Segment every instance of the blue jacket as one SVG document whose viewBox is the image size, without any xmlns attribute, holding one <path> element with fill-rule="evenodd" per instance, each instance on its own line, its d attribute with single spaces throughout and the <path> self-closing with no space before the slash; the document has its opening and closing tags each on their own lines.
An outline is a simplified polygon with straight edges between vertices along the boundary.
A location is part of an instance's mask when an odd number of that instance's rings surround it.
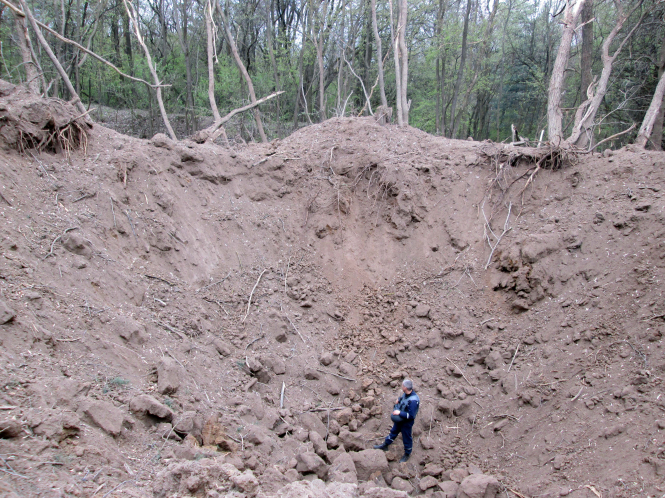
<svg viewBox="0 0 665 498">
<path fill-rule="evenodd" d="M 404 393 L 399 399 L 397 403 L 394 408 L 400 410 L 400 417 L 406 422 L 412 422 L 414 421 L 419 409 L 420 400 L 415 390 L 411 390 L 413 391 L 409 394 Z"/>
</svg>

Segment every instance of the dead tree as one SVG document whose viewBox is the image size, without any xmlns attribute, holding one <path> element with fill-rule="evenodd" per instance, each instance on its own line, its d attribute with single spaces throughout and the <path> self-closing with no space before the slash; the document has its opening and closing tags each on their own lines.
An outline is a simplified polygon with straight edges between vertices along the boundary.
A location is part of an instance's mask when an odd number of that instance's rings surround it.
<svg viewBox="0 0 665 498">
<path fill-rule="evenodd" d="M 161 83 L 158 76 L 149 51 L 147 46 L 145 43 L 141 34 L 138 22 L 138 17 L 134 8 L 127 0 L 123 0 L 124 5 L 128 16 L 134 29 L 134 33 L 145 54 L 148 66 L 154 81 L 156 89 L 156 95 L 161 114 L 166 128 L 170 136 L 173 140 L 177 140 L 176 134 L 171 126 L 163 101 L 161 91 Z M 20 0 L 24 3 L 26 0 Z"/>
</svg>

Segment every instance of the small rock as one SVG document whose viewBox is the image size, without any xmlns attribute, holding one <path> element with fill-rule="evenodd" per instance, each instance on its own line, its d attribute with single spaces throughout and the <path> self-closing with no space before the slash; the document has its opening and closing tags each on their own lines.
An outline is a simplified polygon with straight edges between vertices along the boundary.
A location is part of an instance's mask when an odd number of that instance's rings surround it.
<svg viewBox="0 0 665 498">
<path fill-rule="evenodd" d="M 359 480 L 367 481 L 380 474 L 388 470 L 388 462 L 384 451 L 376 449 L 367 449 L 351 454 L 354 462 Z"/>
<path fill-rule="evenodd" d="M 257 492 L 259 485 L 257 478 L 253 474 L 252 470 L 248 469 L 242 473 L 231 477 L 231 480 L 236 487 L 242 492 L 249 496 L 255 496 Z"/>
<path fill-rule="evenodd" d="M 450 472 L 450 480 L 451 480 L 457 483 L 461 483 L 465 478 L 469 476 L 468 470 L 465 468 L 458 467 Z"/>
<path fill-rule="evenodd" d="M 501 486 L 498 480 L 494 477 L 482 474 L 473 474 L 465 478 L 460 484 L 457 494 L 457 498 L 496 498 L 501 490 Z"/>
<path fill-rule="evenodd" d="M 329 366 L 334 360 L 334 356 L 329 352 L 323 352 L 319 358 L 320 363 L 325 366 Z"/>
<path fill-rule="evenodd" d="M 413 492 L 413 487 L 410 482 L 398 476 L 397 476 L 392 479 L 391 486 L 394 489 L 408 493 Z"/>
<path fill-rule="evenodd" d="M 297 463 L 296 470 L 299 472 L 304 474 L 309 473 L 315 473 L 319 478 L 324 479 L 326 476 L 328 471 L 328 467 L 325 463 L 324 460 L 314 453 L 307 452 L 305 453 L 301 453 L 296 456 Z"/>
<path fill-rule="evenodd" d="M 341 425 L 347 425 L 353 418 L 353 410 L 347 406 L 346 408 L 337 411 L 334 416 L 335 420 Z"/>
<path fill-rule="evenodd" d="M 231 350 L 228 345 L 219 339 L 216 339 L 213 341 L 213 345 L 218 353 L 222 356 L 225 357 L 229 356 L 231 354 Z"/>
<path fill-rule="evenodd" d="M 428 318 L 431 310 L 430 306 L 423 304 L 418 304 L 415 309 L 415 315 L 420 318 Z"/>
<path fill-rule="evenodd" d="M 285 343 L 287 340 L 287 335 L 285 331 L 282 330 L 276 333 L 274 337 L 277 342 L 280 343 Z"/>
<path fill-rule="evenodd" d="M 351 432 L 345 429 L 340 431 L 338 438 L 340 442 L 346 450 L 351 451 L 360 451 L 364 450 L 364 443 L 363 439 L 362 434 L 355 432 Z"/>
<path fill-rule="evenodd" d="M 103 401 L 97 400 L 88 403 L 84 408 L 83 411 L 94 423 L 106 432 L 114 437 L 118 436 L 121 432 L 124 419 L 124 412 L 110 403 Z"/>
<path fill-rule="evenodd" d="M 352 378 L 356 375 L 356 367 L 347 362 L 341 362 L 338 368 L 341 374 L 342 375 L 347 377 Z"/>
<path fill-rule="evenodd" d="M 459 487 L 459 484 L 451 480 L 447 480 L 439 483 L 438 485 L 440 492 L 443 495 L 439 498 L 456 498 Z"/>
<path fill-rule="evenodd" d="M 426 491 L 428 489 L 435 487 L 438 483 L 437 479 L 431 476 L 424 476 L 420 481 L 419 486 L 422 491 Z"/>
<path fill-rule="evenodd" d="M 4 325 L 4 324 L 8 323 L 14 319 L 16 315 L 15 311 L 8 306 L 4 301 L 0 300 L 0 325 Z"/>
<path fill-rule="evenodd" d="M 185 375 L 184 369 L 172 358 L 164 357 L 159 362 L 157 367 L 158 381 L 158 392 L 161 394 L 172 394 L 178 391 L 182 380 Z"/>
<path fill-rule="evenodd" d="M 320 376 L 319 372 L 315 370 L 310 368 L 305 370 L 304 376 L 306 380 L 319 380 Z"/>
<path fill-rule="evenodd" d="M 173 419 L 174 413 L 170 408 L 160 402 L 152 396 L 145 394 L 134 397 L 130 402 L 129 406 L 131 411 L 137 413 L 151 415 L 164 420 L 170 421 Z"/>
<path fill-rule="evenodd" d="M 345 483 L 350 483 L 357 484 L 358 480 L 354 461 L 349 453 L 344 452 L 337 456 L 332 463 L 332 471 L 329 477 L 330 481 Z"/>
</svg>

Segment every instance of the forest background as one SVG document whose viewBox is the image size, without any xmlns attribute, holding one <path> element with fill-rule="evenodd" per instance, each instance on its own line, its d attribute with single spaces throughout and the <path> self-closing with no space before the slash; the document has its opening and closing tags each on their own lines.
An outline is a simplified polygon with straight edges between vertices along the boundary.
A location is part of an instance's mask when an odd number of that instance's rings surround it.
<svg viewBox="0 0 665 498">
<path fill-rule="evenodd" d="M 0 0 L 0 34 L 1 78 L 16 83 L 26 83 L 36 92 L 69 100 L 79 95 L 81 109 L 96 120 L 109 121 L 114 113 L 125 113 L 124 132 L 147 138 L 163 130 L 181 139 L 207 127 L 209 140 L 227 136 L 236 141 L 265 140 L 283 137 L 301 126 L 339 116 L 381 114 L 394 121 L 446 137 L 536 144 L 544 139 L 585 148 L 616 146 L 634 142 L 656 149 L 661 148 L 665 78 L 665 3 L 654 0 L 275 0 L 139 0 Z M 223 123 L 222 114 L 269 96 L 273 97 Z"/>
</svg>

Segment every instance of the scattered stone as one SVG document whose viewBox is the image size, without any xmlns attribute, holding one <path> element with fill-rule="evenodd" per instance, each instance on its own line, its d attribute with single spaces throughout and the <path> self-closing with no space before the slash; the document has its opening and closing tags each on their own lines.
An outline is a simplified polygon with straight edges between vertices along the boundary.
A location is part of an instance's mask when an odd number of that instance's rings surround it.
<svg viewBox="0 0 665 498">
<path fill-rule="evenodd" d="M 353 411 L 350 407 L 346 407 L 346 408 L 336 411 L 334 417 L 340 425 L 347 425 L 353 418 Z"/>
<path fill-rule="evenodd" d="M 358 484 L 358 479 L 355 464 L 350 454 L 345 452 L 340 454 L 333 460 L 329 476 L 329 480 L 332 481 L 344 483 L 349 483 Z"/>
<path fill-rule="evenodd" d="M 426 491 L 428 489 L 435 487 L 438 483 L 437 479 L 431 476 L 425 476 L 420 480 L 419 485 L 419 486 L 422 491 Z"/>
<path fill-rule="evenodd" d="M 288 338 L 286 332 L 287 331 L 281 330 L 277 332 L 274 337 L 277 342 L 280 343 L 284 343 L 286 342 Z"/>
<path fill-rule="evenodd" d="M 393 489 L 401 491 L 408 493 L 412 492 L 414 488 L 413 487 L 410 482 L 398 476 L 397 476 L 392 479 L 391 486 Z"/>
<path fill-rule="evenodd" d="M 485 359 L 484 362 L 488 369 L 494 370 L 503 366 L 504 362 L 502 355 L 499 351 L 491 351 Z"/>
<path fill-rule="evenodd" d="M 322 458 L 326 459 L 328 456 L 328 452 L 327 445 L 322 436 L 316 431 L 310 431 L 308 435 L 309 439 L 312 443 L 313 447 L 315 453 Z"/>
<path fill-rule="evenodd" d="M 458 483 L 451 480 L 447 480 L 439 483 L 438 486 L 441 494 L 443 495 L 439 498 L 456 498 L 459 487 Z"/>
<path fill-rule="evenodd" d="M 203 423 L 201 416 L 196 411 L 186 411 L 179 416 L 176 424 L 174 430 L 181 434 L 191 434 L 195 436 L 200 436 L 202 431 Z"/>
<path fill-rule="evenodd" d="M 357 372 L 356 367 L 347 362 L 341 362 L 338 368 L 340 374 L 346 377 L 350 378 L 354 378 Z"/>
<path fill-rule="evenodd" d="M 304 376 L 306 380 L 319 380 L 320 376 L 319 372 L 314 369 L 309 368 L 305 370 Z"/>
<path fill-rule="evenodd" d="M 255 496 L 258 490 L 259 486 L 259 482 L 250 469 L 246 469 L 243 473 L 231 477 L 231 480 L 236 487 L 242 492 L 249 496 Z"/>
<path fill-rule="evenodd" d="M 300 425 L 309 433 L 313 431 L 317 432 L 321 438 L 325 438 L 327 434 L 326 426 L 314 413 L 310 412 L 306 412 L 300 415 Z"/>
<path fill-rule="evenodd" d="M 222 356 L 225 357 L 229 356 L 231 354 L 231 350 L 228 345 L 223 342 L 219 339 L 215 339 L 214 341 L 213 339 L 213 345 L 218 353 Z"/>
<path fill-rule="evenodd" d="M 145 415 L 151 415 L 155 417 L 169 421 L 173 420 L 174 413 L 170 408 L 160 402 L 152 396 L 146 394 L 142 394 L 132 399 L 129 406 L 131 411 L 137 413 Z"/>
<path fill-rule="evenodd" d="M 415 315 L 420 318 L 429 318 L 430 310 L 431 310 L 430 306 L 423 304 L 418 304 L 415 309 Z"/>
<path fill-rule="evenodd" d="M 329 366 L 334 360 L 332 353 L 328 352 L 323 352 L 319 358 L 320 363 L 325 366 Z"/>
<path fill-rule="evenodd" d="M 501 490 L 501 486 L 498 480 L 494 477 L 483 474 L 473 474 L 465 478 L 460 484 L 456 497 L 459 498 L 496 498 Z"/>
<path fill-rule="evenodd" d="M 339 434 L 338 438 L 340 442 L 346 450 L 351 451 L 360 451 L 364 450 L 364 442 L 361 434 L 356 432 L 351 432 L 345 429 L 342 429 Z"/>
<path fill-rule="evenodd" d="M 90 242 L 84 238 L 81 234 L 74 232 L 69 232 L 61 238 L 62 244 L 66 250 L 72 253 L 88 257 L 92 256 L 92 250 Z"/>
<path fill-rule="evenodd" d="M 626 431 L 626 426 L 623 424 L 618 424 L 606 429 L 605 429 L 601 435 L 601 437 L 603 437 L 607 439 L 617 436 L 622 433 Z"/>
<path fill-rule="evenodd" d="M 297 463 L 296 470 L 302 474 L 315 473 L 319 478 L 323 479 L 326 477 L 328 470 L 328 466 L 325 464 L 324 460 L 314 453 L 307 452 L 305 453 L 301 453 L 296 456 Z"/>
<path fill-rule="evenodd" d="M 457 483 L 461 483 L 469 474 L 468 470 L 465 468 L 459 467 L 455 469 L 453 469 L 450 473 L 450 480 L 451 480 Z"/>
<path fill-rule="evenodd" d="M 227 436 L 224 428 L 218 421 L 217 416 L 213 415 L 206 421 L 202 430 L 202 440 L 204 446 L 216 446 L 223 451 L 235 452 L 238 448 L 238 444 L 233 441 Z"/>
<path fill-rule="evenodd" d="M 356 452 L 351 455 L 354 461 L 359 481 L 360 480 L 367 481 L 388 470 L 388 462 L 384 451 L 376 449 L 369 449 Z"/>
<path fill-rule="evenodd" d="M 4 301 L 0 300 L 0 325 L 4 325 L 4 324 L 8 323 L 14 319 L 16 315 L 15 311 L 8 306 Z"/>
<path fill-rule="evenodd" d="M 159 362 L 157 367 L 158 383 L 157 389 L 160 394 L 172 394 L 177 392 L 180 386 L 182 377 L 184 378 L 185 373 L 183 368 L 172 358 L 164 357 Z"/>
<path fill-rule="evenodd" d="M 83 411 L 96 425 L 109 434 L 115 437 L 120 435 L 125 415 L 123 411 L 108 402 L 98 400 L 87 402 Z"/>
</svg>

